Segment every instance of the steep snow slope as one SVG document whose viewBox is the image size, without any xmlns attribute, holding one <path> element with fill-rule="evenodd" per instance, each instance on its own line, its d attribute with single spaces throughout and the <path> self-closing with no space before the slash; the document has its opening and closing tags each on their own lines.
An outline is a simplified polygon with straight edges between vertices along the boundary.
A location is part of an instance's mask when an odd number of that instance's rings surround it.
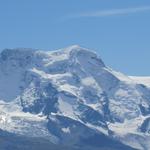
<svg viewBox="0 0 150 150">
<path fill-rule="evenodd" d="M 150 89 L 134 81 L 129 77 L 114 71 L 105 65 L 97 54 L 87 49 L 76 46 L 72 46 L 70 47 L 54 51 L 43 51 L 27 49 L 6 49 L 1 52 L 0 57 L 0 129 L 15 134 L 28 137 L 35 137 L 47 139 L 56 144 L 60 143 L 66 146 L 81 145 L 86 146 L 89 142 L 93 148 L 103 147 L 110 149 L 110 147 L 116 149 L 129 149 L 131 148 L 124 145 L 129 145 L 133 148 L 142 149 L 150 149 L 149 141 L 150 135 L 149 136 L 150 100 Z M 129 139 L 132 139 L 132 144 Z"/>
</svg>

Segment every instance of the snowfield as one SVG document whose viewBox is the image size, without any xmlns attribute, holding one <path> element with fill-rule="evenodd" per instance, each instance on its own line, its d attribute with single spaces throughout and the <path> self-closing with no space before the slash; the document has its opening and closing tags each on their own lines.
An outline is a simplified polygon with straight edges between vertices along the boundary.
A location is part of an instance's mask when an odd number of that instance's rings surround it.
<svg viewBox="0 0 150 150">
<path fill-rule="evenodd" d="M 150 87 L 150 77 L 140 77 L 134 76 L 130 76 L 131 79 L 140 84 L 143 84 L 147 86 L 148 87 Z"/>
</svg>

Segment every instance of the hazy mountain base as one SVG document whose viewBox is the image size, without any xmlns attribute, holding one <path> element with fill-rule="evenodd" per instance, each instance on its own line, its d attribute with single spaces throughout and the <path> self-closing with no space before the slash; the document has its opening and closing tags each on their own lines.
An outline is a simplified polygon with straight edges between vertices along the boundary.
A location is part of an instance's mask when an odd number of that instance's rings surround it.
<svg viewBox="0 0 150 150">
<path fill-rule="evenodd" d="M 89 138 L 83 139 L 81 138 L 79 143 L 70 146 L 68 142 L 68 145 L 57 144 L 57 145 L 51 142 L 50 141 L 50 140 L 42 138 L 34 138 L 22 136 L 17 135 L 0 130 L 0 150 L 136 150 L 111 139 L 103 135 L 96 134 Z"/>
</svg>

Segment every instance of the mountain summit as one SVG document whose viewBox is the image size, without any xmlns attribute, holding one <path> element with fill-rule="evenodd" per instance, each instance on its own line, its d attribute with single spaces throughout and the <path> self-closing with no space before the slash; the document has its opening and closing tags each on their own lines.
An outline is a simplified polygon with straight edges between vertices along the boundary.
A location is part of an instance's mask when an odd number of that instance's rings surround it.
<svg viewBox="0 0 150 150">
<path fill-rule="evenodd" d="M 0 142 L 0 148 L 6 150 L 4 149 L 8 146 L 15 149 L 20 146 L 20 149 L 39 149 L 52 150 L 49 148 L 55 149 L 82 150 L 98 150 L 102 149 L 113 150 L 119 150 L 136 149 L 149 150 L 150 146 L 149 142 L 150 138 L 150 88 L 142 82 L 136 82 L 133 78 L 115 71 L 106 66 L 98 55 L 93 51 L 75 45 L 70 47 L 54 51 L 45 51 L 29 49 L 6 49 L 1 52 L 0 57 L 0 138 L 6 142 Z M 44 146 L 40 147 L 33 144 L 38 145 L 39 141 Z M 23 143 L 27 143 L 25 148 Z"/>
</svg>

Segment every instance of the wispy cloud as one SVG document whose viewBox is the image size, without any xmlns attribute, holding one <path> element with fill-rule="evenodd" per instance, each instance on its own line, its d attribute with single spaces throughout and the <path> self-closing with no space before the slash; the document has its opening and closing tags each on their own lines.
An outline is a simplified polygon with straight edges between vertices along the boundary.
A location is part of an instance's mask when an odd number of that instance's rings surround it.
<svg viewBox="0 0 150 150">
<path fill-rule="evenodd" d="M 80 18 L 87 17 L 102 17 L 113 16 L 122 15 L 126 15 L 135 13 L 139 13 L 147 11 L 150 11 L 150 6 L 144 6 L 140 7 L 126 8 L 121 9 L 117 9 L 103 10 L 96 11 L 90 12 L 84 12 L 77 14 L 72 14 L 68 16 L 66 16 L 66 19 Z"/>
</svg>

